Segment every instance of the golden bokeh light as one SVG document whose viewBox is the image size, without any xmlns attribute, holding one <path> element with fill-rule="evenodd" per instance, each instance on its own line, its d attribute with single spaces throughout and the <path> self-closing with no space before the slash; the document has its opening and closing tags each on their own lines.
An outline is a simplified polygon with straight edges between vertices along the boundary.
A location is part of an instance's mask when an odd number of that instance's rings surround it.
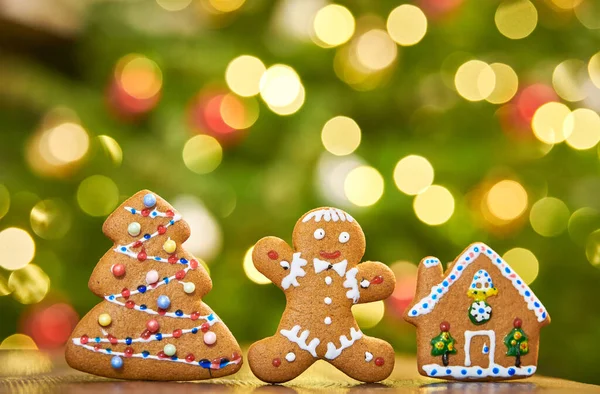
<svg viewBox="0 0 600 394">
<path fill-rule="evenodd" d="M 368 166 L 359 166 L 348 173 L 344 182 L 344 191 L 347 198 L 352 204 L 363 207 L 373 205 L 382 197 L 384 190 L 384 180 L 380 173 L 375 168 Z"/>
<path fill-rule="evenodd" d="M 259 116 L 259 107 L 257 101 L 252 98 L 242 98 L 230 93 L 228 93 L 222 97 L 219 110 L 221 117 L 226 124 L 236 130 L 242 130 L 251 127 L 257 120 Z"/>
<path fill-rule="evenodd" d="M 20 228 L 10 227 L 0 231 L 0 266 L 8 270 L 18 270 L 28 265 L 35 255 L 36 247 L 34 240 L 28 232 Z"/>
<path fill-rule="evenodd" d="M 89 148 L 89 137 L 87 133 L 79 124 L 71 123 L 63 123 L 51 129 L 47 132 L 47 137 L 48 151 L 52 158 L 62 164 L 73 162 L 79 160 L 85 155 Z"/>
<path fill-rule="evenodd" d="M 107 156 L 108 156 L 115 167 L 119 167 L 121 165 L 123 157 L 123 153 L 121 148 L 117 141 L 111 137 L 106 135 L 101 135 L 97 137 L 101 147 Z"/>
<path fill-rule="evenodd" d="M 168 11 L 180 11 L 186 8 L 191 4 L 192 0 L 156 0 L 157 4 L 162 8 Z"/>
<path fill-rule="evenodd" d="M 583 0 L 551 0 L 552 3 L 559 8 L 563 9 L 564 10 L 569 10 L 574 8 L 578 6 L 582 3 Z"/>
<path fill-rule="evenodd" d="M 37 350 L 38 348 L 36 344 L 32 338 L 24 334 L 17 333 L 9 336 L 3 340 L 0 344 L 0 350 Z"/>
<path fill-rule="evenodd" d="M 360 144 L 361 140 L 361 130 L 357 123 L 351 118 L 344 116 L 337 116 L 327 121 L 323 127 L 321 135 L 322 142 L 326 150 L 337 156 L 342 156 L 350 154 L 356 150 Z"/>
<path fill-rule="evenodd" d="M 29 264 L 23 268 L 12 272 L 8 280 L 8 285 L 12 292 L 12 296 L 19 302 L 23 304 L 33 304 L 41 301 L 46 295 L 50 287 L 50 279 L 41 268 L 34 264 Z"/>
<path fill-rule="evenodd" d="M 590 60 L 588 64 L 588 73 L 591 80 L 596 87 L 600 88 L 600 52 L 598 52 L 590 58 Z"/>
<path fill-rule="evenodd" d="M 269 106 L 278 107 L 285 107 L 291 104 L 300 96 L 302 88 L 302 84 L 298 75 L 294 69 L 289 66 L 281 64 L 277 64 L 268 68 L 262 76 L 260 80 L 260 93 L 262 98 Z"/>
<path fill-rule="evenodd" d="M 1 273 L 0 274 L 0 296 L 5 296 L 10 294 L 12 292 L 11 291 L 8 285 L 8 282 L 5 276 Z"/>
<path fill-rule="evenodd" d="M 36 204 L 31 211 L 30 216 L 30 223 L 33 230 L 39 237 L 46 239 L 59 239 L 66 235 L 71 226 L 72 219 L 70 209 L 67 204 L 60 200 L 43 200 Z"/>
<path fill-rule="evenodd" d="M 375 327 L 383 318 L 385 313 L 385 306 L 383 301 L 378 301 L 369 303 L 356 304 L 352 306 L 352 312 L 358 324 L 361 329 L 367 329 Z"/>
<path fill-rule="evenodd" d="M 573 148 L 579 150 L 583 150 L 590 149 L 597 145 L 600 140 L 600 117 L 595 111 L 585 108 L 579 108 L 568 114 L 565 120 L 564 125 L 565 134 L 568 135 L 566 143 Z"/>
<path fill-rule="evenodd" d="M 206 174 L 215 170 L 220 164 L 222 160 L 222 148 L 218 141 L 214 137 L 207 135 L 196 135 L 188 140 L 184 146 L 182 154 L 184 163 L 188 169 L 198 174 Z"/>
<path fill-rule="evenodd" d="M 117 205 L 119 201 L 119 191 L 117 185 L 108 177 L 101 175 L 93 175 L 83 180 L 80 184 L 77 191 L 77 201 L 81 209 L 90 216 L 105 216 L 111 213 Z"/>
<path fill-rule="evenodd" d="M 2 219 L 8 212 L 10 208 L 10 194 L 7 188 L 2 184 L 0 184 L 0 219 Z"/>
<path fill-rule="evenodd" d="M 303 85 L 300 85 L 300 91 L 298 95 L 294 101 L 287 105 L 283 106 L 276 106 L 268 104 L 269 109 L 275 113 L 282 116 L 286 116 L 291 115 L 297 112 L 301 108 L 305 101 L 305 89 Z"/>
<path fill-rule="evenodd" d="M 586 256 L 591 265 L 597 268 L 600 268 L 600 230 L 597 230 L 590 234 L 586 242 L 586 246 L 585 253 L 586 251 Z"/>
<path fill-rule="evenodd" d="M 191 195 L 185 194 L 176 196 L 172 203 L 175 208 L 182 216 L 186 218 L 186 222 L 189 226 L 191 234 L 185 242 L 185 246 L 186 250 L 203 261 L 208 260 L 212 260 L 221 250 L 223 242 L 223 236 L 221 226 L 213 214 L 198 197 Z"/>
<path fill-rule="evenodd" d="M 512 100 L 518 89 L 518 77 L 515 71 L 508 65 L 501 63 L 492 63 L 490 66 L 494 73 L 495 77 L 495 82 L 493 90 L 485 99 L 489 102 L 495 104 L 502 104 Z"/>
<path fill-rule="evenodd" d="M 156 63 L 152 60 L 144 56 L 137 54 L 129 54 L 119 60 L 115 70 L 115 77 L 124 91 L 130 96 L 140 100 L 149 99 L 157 95 L 160 91 L 162 87 L 162 72 Z"/>
<path fill-rule="evenodd" d="M 506 37 L 512 39 L 521 39 L 530 35 L 534 30 L 537 25 L 538 19 L 538 15 L 537 10 L 532 2 L 528 0 L 504 0 L 498 7 L 495 14 L 495 23 L 500 33 Z"/>
<path fill-rule="evenodd" d="M 232 12 L 238 10 L 245 2 L 245 0 L 208 0 L 209 5 L 217 12 L 226 13 Z"/>
<path fill-rule="evenodd" d="M 539 263 L 535 255 L 530 250 L 522 248 L 514 248 L 503 254 L 503 259 L 510 265 L 526 284 L 530 284 L 537 278 L 539 270 Z"/>
<path fill-rule="evenodd" d="M 571 112 L 567 106 L 561 103 L 555 102 L 549 102 L 542 105 L 536 110 L 532 119 L 532 128 L 535 136 L 541 141 L 547 144 L 554 144 L 562 142 L 569 136 L 566 132 L 564 125 L 566 119 Z"/>
<path fill-rule="evenodd" d="M 360 65 L 371 71 L 377 71 L 385 69 L 393 63 L 397 56 L 397 48 L 396 44 L 390 37 L 386 31 L 379 29 L 373 29 L 366 32 L 359 37 L 356 46 L 356 57 Z"/>
<path fill-rule="evenodd" d="M 434 178 L 434 169 L 428 160 L 422 156 L 414 155 L 410 155 L 403 158 L 396 164 L 393 175 L 396 186 L 402 192 L 409 195 L 416 195 L 423 192 L 432 185 Z"/>
<path fill-rule="evenodd" d="M 586 68 L 586 64 L 582 61 L 577 59 L 568 59 L 557 65 L 553 72 L 552 78 L 552 82 L 554 89 L 559 96 L 565 100 L 574 102 L 583 100 L 587 96 L 584 84 L 588 75 Z"/>
<path fill-rule="evenodd" d="M 594 208 L 588 207 L 584 207 L 575 211 L 570 217 L 568 223 L 568 231 L 572 241 L 579 245 L 585 245 L 588 236 L 594 231 L 600 228 L 600 212 Z"/>
<path fill-rule="evenodd" d="M 537 201 L 532 207 L 530 213 L 530 223 L 535 232 L 546 237 L 553 237 L 562 233 L 567 227 L 570 216 L 570 212 L 565 203 L 559 199 L 551 197 L 546 197 Z"/>
<path fill-rule="evenodd" d="M 329 4 L 319 10 L 314 17 L 313 24 L 314 42 L 321 47 L 334 47 L 342 44 L 348 41 L 354 33 L 355 27 L 355 20 L 352 14 L 346 7 L 336 4 Z"/>
<path fill-rule="evenodd" d="M 584 0 L 574 8 L 574 12 L 576 16 L 580 23 L 588 29 L 600 29 L 600 2 L 593 0 Z"/>
<path fill-rule="evenodd" d="M 252 258 L 252 254 L 255 247 L 250 247 L 247 251 L 244 256 L 243 263 L 243 268 L 246 275 L 250 280 L 258 284 L 268 284 L 272 282 L 269 279 L 257 270 L 253 263 Z"/>
<path fill-rule="evenodd" d="M 438 185 L 432 185 L 424 191 L 416 196 L 413 203 L 413 208 L 418 219 L 427 224 L 433 226 L 440 225 L 448 221 L 454 213 L 455 206 L 455 202 L 453 197 L 449 190 L 442 186 Z"/>
<path fill-rule="evenodd" d="M 408 4 L 403 4 L 392 10 L 387 19 L 387 31 L 393 40 L 400 45 L 405 46 L 409 46 L 414 45 L 421 41 L 425 35 L 427 30 L 427 20 L 426 16 L 421 9 L 416 6 Z"/>
<path fill-rule="evenodd" d="M 464 98 L 470 101 L 480 101 L 486 99 L 494 91 L 496 84 L 496 76 L 493 69 L 485 62 L 478 60 L 470 60 L 461 65 L 458 69 L 455 75 L 454 81 L 457 92 Z"/>
<path fill-rule="evenodd" d="M 227 67 L 225 74 L 226 83 L 231 91 L 242 97 L 249 97 L 254 96 L 260 93 L 260 82 L 263 75 L 266 71 L 266 68 L 262 61 L 256 57 L 248 55 L 242 55 L 232 60 Z"/>
<path fill-rule="evenodd" d="M 510 221 L 515 219 L 522 215 L 527 208 L 528 200 L 527 192 L 521 184 L 512 180 L 502 180 L 491 187 L 486 198 L 487 205 L 490 213 L 497 218 L 506 221 Z"/>
</svg>

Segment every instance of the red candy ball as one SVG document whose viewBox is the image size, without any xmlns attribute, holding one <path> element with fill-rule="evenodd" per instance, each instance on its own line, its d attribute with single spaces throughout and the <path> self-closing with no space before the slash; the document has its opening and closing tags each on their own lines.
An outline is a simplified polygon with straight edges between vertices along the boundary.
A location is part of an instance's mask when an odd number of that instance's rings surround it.
<svg viewBox="0 0 600 394">
<path fill-rule="evenodd" d="M 133 248 L 137 248 L 141 247 L 143 243 L 142 242 L 138 240 L 138 241 L 135 242 L 132 246 Z"/>
<path fill-rule="evenodd" d="M 174 330 L 172 335 L 173 335 L 174 338 L 178 338 L 182 336 L 182 331 L 181 329 L 177 329 L 175 330 Z"/>
<path fill-rule="evenodd" d="M 174 212 L 172 210 L 168 210 L 164 213 L 166 213 L 167 217 L 172 217 L 174 216 Z"/>
<path fill-rule="evenodd" d="M 142 216 L 144 217 L 148 217 L 150 213 L 150 210 L 148 209 L 143 209 L 141 212 Z"/>
<path fill-rule="evenodd" d="M 126 358 L 127 357 L 132 357 L 133 353 L 133 348 L 131 347 L 127 347 L 124 352 Z"/>
<path fill-rule="evenodd" d="M 377 276 L 376 276 L 372 279 L 371 279 L 370 283 L 373 284 L 379 284 L 383 283 L 384 279 L 383 276 L 379 275 Z"/>
<path fill-rule="evenodd" d="M 210 327 L 210 324 L 206 322 L 201 325 L 200 330 L 205 333 L 209 331 Z"/>
<path fill-rule="evenodd" d="M 146 323 L 146 325 L 147 329 L 152 333 L 154 333 L 158 331 L 160 327 L 159 323 L 154 319 L 150 320 Z"/>
<path fill-rule="evenodd" d="M 158 233 L 161 234 L 161 235 L 166 233 L 167 229 L 165 226 L 161 225 L 159 225 L 157 229 Z"/>
<path fill-rule="evenodd" d="M 268 257 L 272 260 L 277 260 L 278 258 L 278 253 L 276 251 L 272 250 L 267 253 Z"/>
<path fill-rule="evenodd" d="M 191 353 L 189 354 L 185 357 L 185 360 L 190 363 L 194 361 L 195 360 L 195 356 Z"/>
<path fill-rule="evenodd" d="M 440 330 L 443 332 L 448 332 L 450 328 L 450 324 L 447 322 L 445 321 L 440 324 Z"/>
<path fill-rule="evenodd" d="M 140 335 L 142 339 L 149 339 L 151 335 L 151 332 L 147 329 L 143 331 L 141 335 Z"/>
<path fill-rule="evenodd" d="M 158 308 L 158 313 L 160 316 L 164 316 L 166 314 L 166 310 L 164 309 Z"/>
<path fill-rule="evenodd" d="M 107 337 L 110 343 L 114 345 L 116 345 L 118 342 L 117 338 L 110 334 Z"/>
<path fill-rule="evenodd" d="M 192 312 L 190 316 L 191 320 L 197 320 L 200 316 L 201 315 L 197 312 Z"/>
<path fill-rule="evenodd" d="M 130 297 L 130 290 L 126 288 L 124 288 L 121 292 L 122 298 L 123 296 L 126 300 L 127 299 Z"/>
<path fill-rule="evenodd" d="M 130 300 L 126 302 L 125 305 L 128 309 L 133 309 L 135 306 L 135 302 Z"/>
<path fill-rule="evenodd" d="M 162 359 L 164 358 L 168 358 L 164 352 L 165 351 L 159 351 L 157 355 L 158 357 Z"/>
<path fill-rule="evenodd" d="M 146 250 L 142 250 L 142 251 L 138 253 L 137 258 L 140 261 L 145 261 L 147 259 L 147 255 L 145 251 Z"/>
<path fill-rule="evenodd" d="M 187 273 L 183 270 L 177 271 L 175 275 L 176 279 L 181 280 L 185 278 L 186 274 Z"/>
<path fill-rule="evenodd" d="M 383 366 L 385 362 L 384 358 L 380 357 L 377 357 L 375 360 L 375 365 L 378 366 Z"/>
<path fill-rule="evenodd" d="M 522 326 L 522 320 L 518 318 L 515 318 L 513 324 L 515 328 L 521 328 Z"/>
<path fill-rule="evenodd" d="M 178 261 L 178 257 L 175 255 L 171 255 L 170 257 L 169 255 L 168 262 L 171 264 L 176 264 Z"/>
<path fill-rule="evenodd" d="M 272 360 L 272 365 L 275 367 L 279 367 L 281 365 L 281 361 L 280 358 L 276 358 Z"/>
<path fill-rule="evenodd" d="M 94 349 L 95 351 L 99 351 L 101 349 L 100 345 L 96 344 L 95 346 L 94 344 Z"/>
<path fill-rule="evenodd" d="M 189 264 L 191 268 L 191 269 L 195 269 L 197 268 L 199 264 L 197 260 L 193 259 L 192 259 Z"/>
<path fill-rule="evenodd" d="M 87 344 L 89 340 L 89 337 L 86 335 L 84 335 L 80 337 L 80 344 Z"/>
<path fill-rule="evenodd" d="M 124 275 L 126 271 L 125 266 L 122 264 L 117 264 L 112 267 L 112 272 L 115 277 L 120 277 Z"/>
</svg>

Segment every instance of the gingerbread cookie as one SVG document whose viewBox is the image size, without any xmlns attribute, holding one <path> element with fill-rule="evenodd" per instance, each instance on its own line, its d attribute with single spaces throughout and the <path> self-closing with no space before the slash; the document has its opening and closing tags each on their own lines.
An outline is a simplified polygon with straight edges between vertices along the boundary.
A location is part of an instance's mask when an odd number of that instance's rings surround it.
<svg viewBox="0 0 600 394">
<path fill-rule="evenodd" d="M 449 265 L 444 273 L 439 260 L 429 256 L 419 263 L 416 295 L 412 304 L 407 309 L 404 319 L 417 327 L 417 358 L 419 372 L 425 376 L 447 379 L 464 380 L 498 380 L 524 378 L 536 372 L 541 327 L 550 323 L 550 317 L 538 298 L 512 268 L 495 252 L 483 243 L 475 243 L 470 246 Z"/>
<path fill-rule="evenodd" d="M 361 262 L 365 249 L 365 237 L 359 224 L 346 212 L 333 208 L 318 208 L 307 213 L 296 223 L 293 233 L 293 248 L 281 239 L 273 237 L 262 238 L 255 246 L 252 257 L 256 268 L 285 292 L 287 303 L 276 334 L 253 344 L 248 353 L 249 366 L 257 377 L 265 382 L 276 383 L 288 381 L 298 376 L 317 360 L 325 360 L 355 379 L 365 382 L 373 382 L 383 380 L 389 376 L 394 366 L 394 352 L 390 344 L 382 340 L 364 335 L 359 328 L 350 309 L 353 304 L 383 300 L 392 294 L 395 284 L 395 277 L 388 267 L 378 262 Z"/>
<path fill-rule="evenodd" d="M 88 286 L 92 292 L 103 298 L 78 324 L 67 344 L 66 359 L 70 366 L 82 371 L 111 378 L 157 380 L 196 380 L 233 374 L 242 366 L 241 350 L 235 339 L 223 322 L 201 299 L 212 287 L 211 279 L 201 264 L 180 245 L 190 236 L 190 229 L 181 216 L 164 200 L 148 190 L 142 190 L 127 200 L 104 221 L 103 233 L 116 243 L 99 261 L 90 278 Z"/>
</svg>

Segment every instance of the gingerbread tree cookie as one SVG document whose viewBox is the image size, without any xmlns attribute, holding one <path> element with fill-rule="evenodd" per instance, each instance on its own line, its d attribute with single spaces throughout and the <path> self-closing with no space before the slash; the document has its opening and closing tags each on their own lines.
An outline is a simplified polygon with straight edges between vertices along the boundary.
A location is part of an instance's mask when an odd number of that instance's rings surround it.
<svg viewBox="0 0 600 394">
<path fill-rule="evenodd" d="M 297 222 L 293 232 L 293 248 L 281 239 L 273 237 L 263 238 L 255 245 L 252 258 L 254 266 L 286 294 L 287 305 L 275 335 L 255 343 L 251 347 L 248 354 L 249 365 L 255 375 L 263 381 L 274 383 L 288 381 L 298 376 L 317 360 L 325 360 L 355 379 L 366 382 L 379 381 L 389 377 L 394 365 L 394 352 L 390 344 L 382 340 L 364 335 L 359 328 L 351 312 L 351 305 L 383 300 L 392 294 L 395 284 L 395 277 L 388 267 L 378 262 L 368 262 L 360 263 L 365 251 L 365 237 L 359 224 L 346 212 L 333 208 L 318 208 L 307 213 Z"/>
<path fill-rule="evenodd" d="M 211 279 L 201 264 L 180 245 L 190 236 L 190 229 L 186 223 L 167 201 L 144 189 L 126 201 L 104 222 L 103 231 L 115 244 L 100 260 L 92 274 L 88 285 L 91 291 L 103 298 L 77 325 L 67 346 L 66 358 L 69 365 L 82 371 L 113 378 L 159 380 L 197 380 L 228 375 L 237 371 L 242 364 L 241 351 L 234 337 L 222 321 L 201 299 L 212 287 Z"/>
</svg>

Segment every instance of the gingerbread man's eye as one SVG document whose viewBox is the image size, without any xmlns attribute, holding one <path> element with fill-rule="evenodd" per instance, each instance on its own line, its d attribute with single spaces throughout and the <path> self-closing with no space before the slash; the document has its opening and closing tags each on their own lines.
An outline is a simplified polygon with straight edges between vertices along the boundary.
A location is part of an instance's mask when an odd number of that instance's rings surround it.
<svg viewBox="0 0 600 394">
<path fill-rule="evenodd" d="M 339 242 L 341 243 L 345 243 L 349 241 L 350 237 L 350 236 L 348 232 L 342 232 L 339 236 Z"/>
<path fill-rule="evenodd" d="M 314 233 L 314 237 L 315 239 L 320 240 L 324 238 L 325 236 L 325 232 L 322 228 L 318 228 Z"/>
</svg>

